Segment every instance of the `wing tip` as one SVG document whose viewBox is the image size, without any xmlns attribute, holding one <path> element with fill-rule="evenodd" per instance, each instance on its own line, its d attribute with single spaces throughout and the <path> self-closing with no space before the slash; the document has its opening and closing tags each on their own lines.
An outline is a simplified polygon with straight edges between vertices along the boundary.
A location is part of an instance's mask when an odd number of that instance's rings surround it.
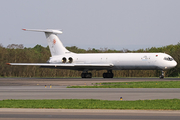
<svg viewBox="0 0 180 120">
<path fill-rule="evenodd" d="M 6 63 L 6 65 L 12 65 L 10 63 Z"/>
</svg>

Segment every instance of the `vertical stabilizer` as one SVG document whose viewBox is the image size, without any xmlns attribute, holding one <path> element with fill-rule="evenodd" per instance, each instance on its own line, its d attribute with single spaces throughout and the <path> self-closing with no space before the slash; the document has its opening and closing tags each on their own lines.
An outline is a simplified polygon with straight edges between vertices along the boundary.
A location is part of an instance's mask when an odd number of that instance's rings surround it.
<svg viewBox="0 0 180 120">
<path fill-rule="evenodd" d="M 47 30 L 28 29 L 24 29 L 22 30 L 29 31 L 44 32 L 45 32 L 45 33 L 47 40 L 50 50 L 52 56 L 62 55 L 68 53 L 70 53 L 70 51 L 69 51 L 65 48 L 60 40 L 57 35 L 58 34 L 62 34 L 62 31 L 56 30 L 47 29 Z"/>
<path fill-rule="evenodd" d="M 52 56 L 61 55 L 66 54 L 64 53 L 69 53 L 69 51 L 65 48 L 60 40 L 57 35 L 53 33 L 45 32 L 45 33 L 47 40 L 50 50 Z"/>
</svg>

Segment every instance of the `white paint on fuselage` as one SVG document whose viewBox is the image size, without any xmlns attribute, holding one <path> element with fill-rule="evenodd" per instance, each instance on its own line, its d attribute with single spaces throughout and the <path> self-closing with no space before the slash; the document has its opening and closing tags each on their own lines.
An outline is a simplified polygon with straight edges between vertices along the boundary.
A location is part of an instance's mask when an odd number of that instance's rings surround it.
<svg viewBox="0 0 180 120">
<path fill-rule="evenodd" d="M 160 70 L 169 69 L 174 67 L 178 64 L 174 60 L 170 61 L 164 60 L 164 57 L 168 57 L 173 58 L 169 55 L 164 53 L 92 53 L 80 54 L 70 53 L 68 54 L 61 55 L 57 56 L 54 56 L 50 58 L 49 63 L 69 64 L 111 64 L 114 66 L 110 69 L 115 70 L 155 70 L 153 69 Z M 72 63 L 68 63 L 68 58 L 71 57 L 73 58 L 73 62 Z M 67 63 L 62 63 L 62 59 L 64 56 L 67 60 Z"/>
</svg>

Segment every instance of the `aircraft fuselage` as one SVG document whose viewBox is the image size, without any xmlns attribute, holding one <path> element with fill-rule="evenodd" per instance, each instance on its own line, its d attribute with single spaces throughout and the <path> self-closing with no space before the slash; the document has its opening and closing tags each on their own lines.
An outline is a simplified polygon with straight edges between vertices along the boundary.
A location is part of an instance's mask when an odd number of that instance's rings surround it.
<svg viewBox="0 0 180 120">
<path fill-rule="evenodd" d="M 78 54 L 74 54 L 70 53 L 68 54 L 57 56 L 51 57 L 49 61 L 47 61 L 51 64 L 60 63 L 58 64 L 108 64 L 112 65 L 107 69 L 114 70 L 163 70 L 172 68 L 177 65 L 176 61 L 173 60 L 172 57 L 167 54 L 163 53 L 94 53 Z M 92 67 L 88 70 L 98 69 L 100 70 L 105 68 L 103 68 L 94 66 L 95 67 Z M 81 67 L 77 67 L 73 69 L 81 69 L 79 68 L 85 69 L 85 66 Z M 67 59 L 65 63 L 61 62 L 63 58 Z M 72 62 L 71 63 L 67 60 L 70 58 L 72 58 Z M 170 59 L 165 59 L 165 58 L 169 58 Z"/>
</svg>

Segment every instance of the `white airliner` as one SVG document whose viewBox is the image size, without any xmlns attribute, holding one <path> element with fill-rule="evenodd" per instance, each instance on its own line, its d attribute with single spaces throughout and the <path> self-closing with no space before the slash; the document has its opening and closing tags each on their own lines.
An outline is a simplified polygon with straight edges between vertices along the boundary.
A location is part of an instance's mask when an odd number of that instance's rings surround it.
<svg viewBox="0 0 180 120">
<path fill-rule="evenodd" d="M 83 71 L 81 75 L 82 78 L 91 78 L 92 74 L 87 71 L 96 70 L 107 70 L 107 72 L 102 74 L 103 78 L 113 78 L 114 74 L 113 76 L 112 70 L 161 70 L 162 72 L 160 78 L 164 78 L 164 74 L 163 70 L 170 69 L 176 66 L 177 62 L 169 55 L 164 53 L 91 53 L 77 54 L 69 51 L 65 48 L 60 40 L 57 35 L 58 34 L 62 34 L 62 30 L 56 30 L 48 29 L 44 30 L 36 29 L 24 29 L 22 30 L 29 31 L 43 32 L 45 33 L 52 57 L 46 62 L 48 63 L 6 63 L 9 65 L 28 65 L 39 66 L 43 68 L 50 68 L 65 69 L 69 69 Z"/>
</svg>

